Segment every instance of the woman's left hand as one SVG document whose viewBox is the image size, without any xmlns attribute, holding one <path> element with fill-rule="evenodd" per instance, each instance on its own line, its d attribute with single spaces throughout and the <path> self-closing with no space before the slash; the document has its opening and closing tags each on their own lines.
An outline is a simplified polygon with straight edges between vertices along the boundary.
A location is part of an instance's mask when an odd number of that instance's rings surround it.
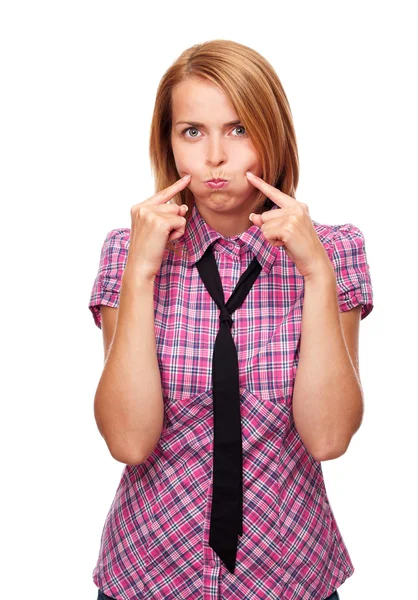
<svg viewBox="0 0 418 600">
<path fill-rule="evenodd" d="M 283 246 L 286 253 L 296 266 L 301 275 L 308 279 L 323 273 L 334 272 L 333 266 L 320 240 L 310 217 L 308 206 L 268 184 L 263 180 L 255 175 L 251 175 L 247 173 L 248 181 L 262 192 L 282 209 L 280 210 L 267 211 L 261 214 L 252 213 L 251 219 L 252 223 L 260 228 L 264 236 L 272 246 Z"/>
</svg>

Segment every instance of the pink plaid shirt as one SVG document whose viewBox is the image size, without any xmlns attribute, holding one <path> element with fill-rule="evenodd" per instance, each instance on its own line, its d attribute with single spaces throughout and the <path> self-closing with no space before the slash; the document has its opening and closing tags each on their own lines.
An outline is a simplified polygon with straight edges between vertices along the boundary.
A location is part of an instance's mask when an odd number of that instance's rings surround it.
<svg viewBox="0 0 418 600">
<path fill-rule="evenodd" d="M 206 224 L 195 205 L 184 236 L 178 242 L 184 253 L 178 257 L 166 251 L 154 285 L 155 334 L 165 409 L 164 428 L 155 450 L 143 464 L 125 466 L 103 528 L 98 559 L 93 572 L 93 582 L 108 595 L 119 600 L 138 599 L 172 600 L 185 599 L 221 600 L 244 599 L 319 600 L 327 597 L 355 572 L 327 496 L 320 462 L 309 454 L 299 436 L 292 417 L 292 395 L 298 360 L 305 281 L 282 247 L 271 247 L 255 224 L 239 235 L 227 239 Z M 255 254 L 263 269 L 243 304 L 234 314 L 231 332 L 237 348 L 240 372 L 241 412 L 243 447 L 243 535 L 238 540 L 236 572 L 231 575 L 208 544 L 212 490 L 213 415 L 212 408 L 212 353 L 219 326 L 219 311 L 204 285 L 194 264 L 212 243 L 227 301 Z M 336 272 L 340 313 L 362 304 L 362 320 L 373 308 L 372 287 L 363 234 L 352 224 L 332 226 L 312 222 Z M 112 229 L 105 239 L 89 305 L 97 327 L 101 327 L 100 304 L 118 307 L 121 279 L 129 246 L 130 229 Z"/>
</svg>

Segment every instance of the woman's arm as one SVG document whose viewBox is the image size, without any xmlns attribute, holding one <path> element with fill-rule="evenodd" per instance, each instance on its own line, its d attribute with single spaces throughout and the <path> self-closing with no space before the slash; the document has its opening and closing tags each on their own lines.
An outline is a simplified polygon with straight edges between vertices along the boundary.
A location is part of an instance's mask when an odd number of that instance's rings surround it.
<svg viewBox="0 0 418 600">
<path fill-rule="evenodd" d="M 105 440 L 110 452 L 115 459 L 126 464 L 138 464 L 145 461 L 157 444 L 163 427 L 164 407 L 160 375 L 157 357 L 154 324 L 154 310 L 153 299 L 155 278 L 132 276 L 127 267 L 123 275 L 120 293 L 119 308 L 101 306 L 102 326 L 105 351 L 105 365 L 96 392 L 94 402 L 94 414 L 99 431 Z"/>
<path fill-rule="evenodd" d="M 306 448 L 317 461 L 333 460 L 346 452 L 351 439 L 360 426 L 364 408 L 363 393 L 358 372 L 358 331 L 360 319 L 360 308 L 353 308 L 352 320 L 346 337 L 339 312 L 335 272 L 330 267 L 325 273 L 311 278 L 305 278 L 305 288 L 299 360 L 294 384 L 292 404 L 293 415 L 296 428 Z"/>
</svg>

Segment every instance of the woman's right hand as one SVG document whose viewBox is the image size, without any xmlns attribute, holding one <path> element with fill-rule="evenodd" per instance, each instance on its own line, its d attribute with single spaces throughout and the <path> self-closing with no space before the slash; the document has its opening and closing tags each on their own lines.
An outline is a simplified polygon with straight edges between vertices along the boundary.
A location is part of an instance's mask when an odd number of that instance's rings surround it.
<svg viewBox="0 0 418 600">
<path fill-rule="evenodd" d="M 167 242 L 180 238 L 185 231 L 187 206 L 168 203 L 171 199 L 190 183 L 191 177 L 179 179 L 173 184 L 140 203 L 135 205 L 131 209 L 131 221 L 130 244 L 125 269 L 147 278 L 154 278 L 159 271 Z"/>
</svg>

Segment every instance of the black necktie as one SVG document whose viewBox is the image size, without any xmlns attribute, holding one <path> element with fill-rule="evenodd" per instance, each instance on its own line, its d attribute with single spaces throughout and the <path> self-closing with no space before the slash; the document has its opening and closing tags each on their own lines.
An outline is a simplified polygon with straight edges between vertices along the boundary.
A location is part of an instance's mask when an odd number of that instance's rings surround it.
<svg viewBox="0 0 418 600">
<path fill-rule="evenodd" d="M 242 446 L 238 359 L 236 348 L 231 332 L 233 321 L 230 315 L 242 305 L 261 270 L 261 266 L 255 257 L 240 278 L 237 285 L 225 306 L 223 288 L 215 258 L 210 245 L 206 252 L 196 264 L 199 273 L 206 288 L 220 310 L 220 326 L 214 346 L 212 372 L 213 396 L 214 434 L 213 470 L 213 493 L 209 540 L 209 544 L 223 562 L 230 572 L 234 573 L 236 559 L 238 536 L 242 536 L 242 523 L 243 513 Z"/>
</svg>

